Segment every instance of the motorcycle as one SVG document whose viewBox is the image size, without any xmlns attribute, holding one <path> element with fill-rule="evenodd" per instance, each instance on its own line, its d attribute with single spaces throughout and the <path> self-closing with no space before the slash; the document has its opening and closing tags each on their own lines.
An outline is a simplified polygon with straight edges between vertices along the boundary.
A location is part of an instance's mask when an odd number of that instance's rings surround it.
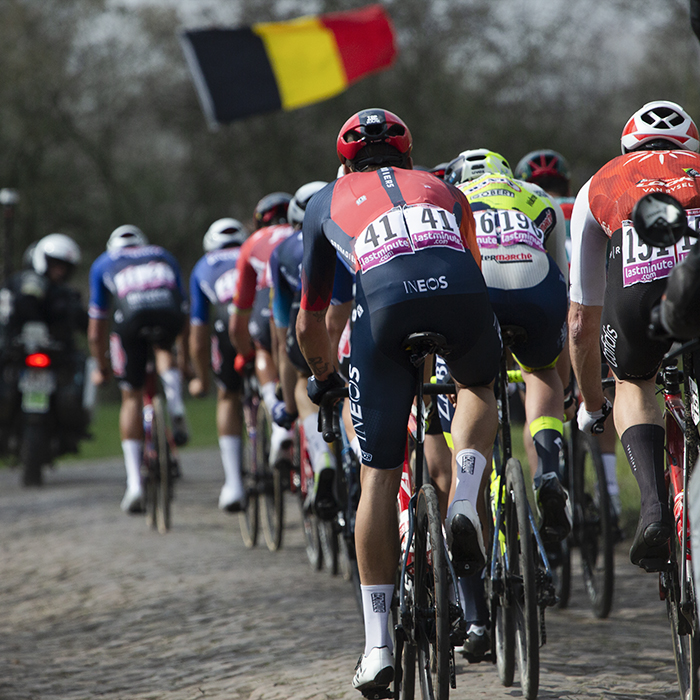
<svg viewBox="0 0 700 700">
<path fill-rule="evenodd" d="M 77 453 L 79 440 L 91 437 L 87 431 L 94 402 L 95 391 L 90 379 L 90 363 L 80 351 L 68 348 L 51 339 L 47 325 L 38 321 L 24 323 L 19 334 L 6 347 L 0 366 L 0 455 L 8 455 L 19 460 L 22 466 L 22 483 L 26 486 L 37 486 L 43 483 L 42 467 L 53 463 L 56 458 L 67 453 Z"/>
</svg>

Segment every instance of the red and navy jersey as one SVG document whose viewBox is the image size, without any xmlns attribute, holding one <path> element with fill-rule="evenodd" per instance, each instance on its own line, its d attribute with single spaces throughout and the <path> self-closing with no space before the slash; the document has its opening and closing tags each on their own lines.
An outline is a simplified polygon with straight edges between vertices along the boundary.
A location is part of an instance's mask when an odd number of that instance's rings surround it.
<svg viewBox="0 0 700 700">
<path fill-rule="evenodd" d="M 333 288 L 336 253 L 362 277 L 364 290 L 369 299 L 374 291 L 381 292 L 384 304 L 393 303 L 413 294 L 432 293 L 452 294 L 470 290 L 470 285 L 457 274 L 462 256 L 469 256 L 481 264 L 471 210 L 465 196 L 456 188 L 423 171 L 386 168 L 372 172 L 350 173 L 331 183 L 313 197 L 306 211 L 303 227 L 304 249 L 301 308 L 312 311 L 326 309 L 330 302 Z"/>
<path fill-rule="evenodd" d="M 700 208 L 700 154 L 684 150 L 662 151 L 642 151 L 628 153 L 613 159 L 600 169 L 591 179 L 588 197 L 590 212 L 609 237 L 622 227 L 622 222 L 630 220 L 633 207 L 643 196 L 651 192 L 664 192 L 676 198 L 686 210 Z"/>
</svg>

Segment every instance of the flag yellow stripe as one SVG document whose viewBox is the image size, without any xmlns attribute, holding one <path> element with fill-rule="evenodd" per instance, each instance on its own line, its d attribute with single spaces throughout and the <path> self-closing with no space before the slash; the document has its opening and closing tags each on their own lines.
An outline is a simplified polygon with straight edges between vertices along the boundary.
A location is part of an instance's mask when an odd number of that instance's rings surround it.
<svg viewBox="0 0 700 700">
<path fill-rule="evenodd" d="M 290 110 L 327 99 L 342 92 L 348 85 L 342 61 L 333 32 L 326 28 L 314 17 L 303 17 L 293 21 L 273 23 L 260 23 L 253 26 L 253 30 L 263 41 L 277 83 L 283 109 Z"/>
</svg>

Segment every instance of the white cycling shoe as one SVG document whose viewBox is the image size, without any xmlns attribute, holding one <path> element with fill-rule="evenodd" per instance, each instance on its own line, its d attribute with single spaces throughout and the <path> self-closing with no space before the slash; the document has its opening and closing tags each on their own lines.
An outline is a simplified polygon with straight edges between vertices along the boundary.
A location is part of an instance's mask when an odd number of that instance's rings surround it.
<svg viewBox="0 0 700 700">
<path fill-rule="evenodd" d="M 373 647 L 368 656 L 361 655 L 356 666 L 355 673 L 352 683 L 353 687 L 359 691 L 363 691 L 374 688 L 387 688 L 393 680 L 394 676 L 394 659 L 393 654 L 387 646 L 381 647 Z"/>
<path fill-rule="evenodd" d="M 278 461 L 283 460 L 291 461 L 293 452 L 294 434 L 293 428 L 288 430 L 273 423 L 270 442 L 269 461 L 269 465 L 275 465 Z"/>
<path fill-rule="evenodd" d="M 458 576 L 469 576 L 478 573 L 483 567 L 486 561 L 484 541 L 479 517 L 473 504 L 466 500 L 459 500 L 452 503 L 448 511 L 447 542 L 452 558 L 453 565 Z"/>
<path fill-rule="evenodd" d="M 226 483 L 225 483 L 222 488 L 220 493 L 218 506 L 221 510 L 232 513 L 239 512 L 245 509 L 245 493 L 236 489 L 232 486 Z"/>
<path fill-rule="evenodd" d="M 121 510 L 126 513 L 136 514 L 144 512 L 144 497 L 143 490 L 140 488 L 134 489 L 128 487 L 121 502 Z"/>
</svg>

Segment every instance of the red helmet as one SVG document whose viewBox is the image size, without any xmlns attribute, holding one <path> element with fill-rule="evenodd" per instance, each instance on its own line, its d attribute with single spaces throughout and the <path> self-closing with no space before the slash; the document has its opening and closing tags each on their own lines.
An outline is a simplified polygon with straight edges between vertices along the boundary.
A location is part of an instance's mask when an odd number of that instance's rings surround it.
<svg viewBox="0 0 700 700">
<path fill-rule="evenodd" d="M 254 217 L 256 228 L 267 226 L 274 224 L 287 222 L 287 211 L 293 195 L 283 192 L 274 192 L 262 198 L 255 207 Z"/>
<path fill-rule="evenodd" d="M 553 150 L 547 149 L 533 151 L 524 156 L 517 165 L 514 172 L 516 178 L 530 182 L 537 182 L 538 179 L 543 177 L 560 178 L 568 183 L 570 179 L 570 173 L 568 164 L 564 157 L 559 153 Z"/>
<path fill-rule="evenodd" d="M 388 111 L 380 109 L 367 109 L 357 113 L 347 120 L 340 130 L 337 140 L 337 152 L 341 163 L 351 162 L 357 171 L 373 165 L 390 165 L 404 168 L 412 150 L 412 136 L 406 124 L 396 115 Z M 377 146 L 381 144 L 385 147 L 371 148 L 363 152 L 368 146 Z"/>
</svg>

